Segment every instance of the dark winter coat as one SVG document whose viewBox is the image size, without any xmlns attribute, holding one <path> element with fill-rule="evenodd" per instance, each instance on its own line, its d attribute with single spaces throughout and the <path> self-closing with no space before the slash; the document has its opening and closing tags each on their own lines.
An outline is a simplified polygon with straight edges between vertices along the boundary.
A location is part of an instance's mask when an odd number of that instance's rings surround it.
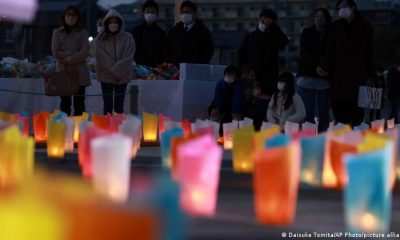
<svg viewBox="0 0 400 240">
<path fill-rule="evenodd" d="M 202 21 L 196 20 L 195 24 L 186 32 L 184 28 L 184 24 L 181 22 L 177 23 L 171 30 L 169 33 L 168 38 L 166 49 L 167 61 L 169 63 L 173 63 L 177 65 L 181 63 L 186 63 L 209 64 L 214 52 L 213 41 L 211 33 L 209 29 L 204 25 Z"/>
<path fill-rule="evenodd" d="M 394 68 L 391 68 L 388 73 L 387 75 L 388 87 L 388 98 L 391 100 L 398 100 L 400 97 L 400 71 Z"/>
<path fill-rule="evenodd" d="M 283 49 L 289 42 L 288 37 L 284 34 L 279 26 L 274 23 L 267 32 L 262 32 L 258 29 L 246 35 L 242 41 L 238 54 L 238 62 L 240 66 L 247 64 L 252 64 L 255 70 L 257 81 L 265 91 L 267 95 L 272 96 L 276 89 L 276 86 L 279 73 L 279 51 Z"/>
<path fill-rule="evenodd" d="M 217 83 L 215 90 L 214 101 L 215 106 L 221 113 L 230 114 L 242 114 L 244 101 L 244 95 L 242 86 L 238 83 L 231 83 L 229 84 L 222 80 Z"/>
<path fill-rule="evenodd" d="M 136 46 L 136 50 L 134 58 L 136 63 L 142 65 L 151 67 L 155 67 L 159 64 L 165 63 L 165 48 L 167 40 L 167 34 L 159 25 L 155 24 L 149 26 L 145 23 L 139 25 L 132 29 L 131 33 L 134 39 Z"/>
</svg>

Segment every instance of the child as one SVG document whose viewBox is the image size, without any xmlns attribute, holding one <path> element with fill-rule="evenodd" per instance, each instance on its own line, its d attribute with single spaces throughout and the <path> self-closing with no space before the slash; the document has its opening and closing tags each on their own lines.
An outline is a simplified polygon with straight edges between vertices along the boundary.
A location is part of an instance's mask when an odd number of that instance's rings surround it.
<svg viewBox="0 0 400 240">
<path fill-rule="evenodd" d="M 279 125 L 284 129 L 286 121 L 297 123 L 302 123 L 306 117 L 306 113 L 303 101 L 299 95 L 295 93 L 295 83 L 293 74 L 289 72 L 282 72 L 279 77 L 277 86 L 278 90 L 273 95 L 268 107 L 267 116 L 267 121 Z"/>
<path fill-rule="evenodd" d="M 215 90 L 214 100 L 209 108 L 209 114 L 211 118 L 221 123 L 225 123 L 230 122 L 233 120 L 240 120 L 242 116 L 243 105 L 244 97 L 242 86 L 239 82 L 240 76 L 240 72 L 239 68 L 233 65 L 229 65 L 224 71 L 224 79 L 217 83 Z M 220 128 L 220 134 L 222 129 Z"/>
<path fill-rule="evenodd" d="M 241 67 L 241 77 L 240 81 L 243 88 L 244 96 L 244 105 L 246 106 L 250 105 L 254 96 L 253 95 L 253 90 L 256 83 L 255 71 L 253 66 L 248 64 L 245 65 Z"/>
<path fill-rule="evenodd" d="M 244 112 L 245 112 L 245 116 L 251 119 L 253 119 L 254 127 L 256 131 L 260 130 L 262 123 L 264 120 L 267 112 L 269 101 L 270 100 L 266 93 L 263 90 L 260 85 L 256 84 L 254 84 L 251 92 L 252 96 L 250 103 L 246 104 Z"/>
</svg>

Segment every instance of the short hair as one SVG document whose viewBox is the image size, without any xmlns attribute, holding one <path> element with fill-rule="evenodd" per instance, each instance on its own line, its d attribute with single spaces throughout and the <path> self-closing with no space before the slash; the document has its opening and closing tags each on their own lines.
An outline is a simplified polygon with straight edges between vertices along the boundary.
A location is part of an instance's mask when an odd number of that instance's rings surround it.
<svg viewBox="0 0 400 240">
<path fill-rule="evenodd" d="M 189 0 L 185 0 L 187 1 L 183 1 L 181 4 L 180 9 L 181 10 L 185 7 L 191 8 L 194 11 L 192 12 L 197 12 L 197 8 L 196 4 Z"/>
<path fill-rule="evenodd" d="M 152 8 L 156 9 L 157 13 L 159 12 L 159 6 L 156 1 L 152 0 L 148 0 L 143 4 L 142 8 L 142 12 L 144 12 L 146 8 Z"/>
<path fill-rule="evenodd" d="M 354 7 L 355 11 L 359 10 L 357 9 L 357 5 L 355 1 L 353 0 L 338 0 L 336 4 L 336 8 L 338 8 L 341 3 L 345 1 L 350 7 Z"/>
<path fill-rule="evenodd" d="M 68 11 L 72 10 L 77 16 L 77 21 L 75 25 L 76 26 L 81 27 L 80 24 L 81 17 L 79 8 L 77 6 L 73 5 L 69 5 L 65 7 L 61 14 L 60 19 L 61 26 L 66 26 L 65 17 Z"/>
<path fill-rule="evenodd" d="M 224 75 L 229 74 L 235 75 L 235 77 L 239 78 L 240 76 L 240 71 L 239 67 L 238 67 L 234 65 L 229 65 L 225 68 L 224 73 Z"/>
</svg>

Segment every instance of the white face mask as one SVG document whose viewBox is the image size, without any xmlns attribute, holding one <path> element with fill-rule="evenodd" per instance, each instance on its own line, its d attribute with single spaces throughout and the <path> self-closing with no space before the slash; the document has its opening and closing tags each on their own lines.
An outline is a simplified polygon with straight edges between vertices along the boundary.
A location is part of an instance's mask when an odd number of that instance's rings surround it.
<svg viewBox="0 0 400 240">
<path fill-rule="evenodd" d="M 260 22 L 259 23 L 258 27 L 261 32 L 264 32 L 268 29 L 268 25 L 264 24 Z"/>
<path fill-rule="evenodd" d="M 352 13 L 352 9 L 349 7 L 345 7 L 338 10 L 340 11 L 338 13 L 339 17 L 343 18 L 347 18 L 350 17 L 351 13 Z"/>
<path fill-rule="evenodd" d="M 285 88 L 285 83 L 281 82 L 278 82 L 277 87 L 280 92 L 283 92 Z"/>
<path fill-rule="evenodd" d="M 114 23 L 110 23 L 109 26 L 109 30 L 113 33 L 117 32 L 119 29 L 119 24 Z"/>
<path fill-rule="evenodd" d="M 186 25 L 188 25 L 192 23 L 193 21 L 193 15 L 191 14 L 183 13 L 185 14 L 181 14 L 181 21 Z"/>
<path fill-rule="evenodd" d="M 229 75 L 225 75 L 227 76 L 224 76 L 224 81 L 227 83 L 233 83 L 235 80 L 234 76 Z"/>
<path fill-rule="evenodd" d="M 97 27 L 97 33 L 100 34 L 104 32 L 104 27 Z"/>
<path fill-rule="evenodd" d="M 147 13 L 149 14 L 145 14 L 144 17 L 146 22 L 151 23 L 155 22 L 157 18 L 157 15 L 153 13 Z"/>
<path fill-rule="evenodd" d="M 73 16 L 66 16 L 65 19 L 65 23 L 69 26 L 74 26 L 77 22 L 77 18 Z"/>
</svg>

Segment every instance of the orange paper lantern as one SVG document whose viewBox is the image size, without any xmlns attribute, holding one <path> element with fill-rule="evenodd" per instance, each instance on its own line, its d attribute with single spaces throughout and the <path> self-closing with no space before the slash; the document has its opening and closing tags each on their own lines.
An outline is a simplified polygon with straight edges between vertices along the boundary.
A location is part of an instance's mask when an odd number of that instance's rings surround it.
<svg viewBox="0 0 400 240">
<path fill-rule="evenodd" d="M 39 113 L 34 115 L 33 118 L 33 122 L 34 136 L 35 142 L 39 143 L 43 143 L 47 141 L 47 121 L 51 120 L 50 119 L 50 113 L 46 112 L 41 112 Z"/>
<path fill-rule="evenodd" d="M 342 189 L 347 185 L 348 180 L 348 176 L 343 160 L 344 155 L 346 154 L 353 153 L 357 153 L 357 148 L 355 145 L 351 145 L 332 140 L 331 143 L 330 155 L 331 159 L 332 168 L 335 174 L 337 180 L 337 184 L 335 188 Z"/>
<path fill-rule="evenodd" d="M 109 131 L 111 130 L 111 115 L 99 115 L 93 114 L 91 119 L 94 124 L 95 127 L 101 129 Z"/>
</svg>

